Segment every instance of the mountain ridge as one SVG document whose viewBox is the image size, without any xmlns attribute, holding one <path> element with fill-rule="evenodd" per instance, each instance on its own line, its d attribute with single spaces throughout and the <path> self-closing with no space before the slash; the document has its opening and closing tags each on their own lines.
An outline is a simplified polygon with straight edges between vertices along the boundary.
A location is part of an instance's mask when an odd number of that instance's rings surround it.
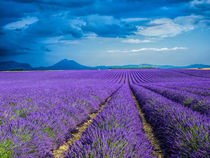
<svg viewBox="0 0 210 158">
<path fill-rule="evenodd" d="M 0 62 L 0 71 L 8 71 L 23 70 L 31 70 L 33 69 L 31 65 L 26 63 L 19 63 L 15 61 L 2 61 L 4 62 Z"/>
<path fill-rule="evenodd" d="M 62 70 L 60 69 L 65 70 L 77 70 L 90 69 L 90 67 L 82 65 L 73 60 L 64 59 L 60 61 L 53 65 L 49 67 L 47 67 L 51 70 Z"/>
<path fill-rule="evenodd" d="M 29 64 L 25 63 L 21 63 L 14 61 L 8 61 L 0 62 L 0 71 L 9 71 L 34 70 L 80 70 L 97 69 L 101 69 L 120 68 L 150 68 L 170 69 L 191 68 L 210 68 L 210 65 L 199 64 L 195 64 L 184 66 L 165 65 L 159 65 L 147 64 L 131 65 L 113 66 L 99 66 L 91 67 L 83 65 L 80 64 L 73 60 L 64 59 L 58 62 L 53 65 L 45 67 L 33 67 Z"/>
</svg>

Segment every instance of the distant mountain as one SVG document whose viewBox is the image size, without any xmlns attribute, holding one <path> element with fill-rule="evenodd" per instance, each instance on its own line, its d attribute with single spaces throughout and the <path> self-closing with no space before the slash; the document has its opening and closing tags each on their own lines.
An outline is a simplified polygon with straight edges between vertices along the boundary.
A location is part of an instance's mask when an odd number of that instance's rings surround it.
<svg viewBox="0 0 210 158">
<path fill-rule="evenodd" d="M 157 67 L 161 69 L 176 69 L 191 68 L 210 68 L 210 65 L 197 64 L 193 64 L 193 65 L 182 66 L 178 66 L 166 65 L 154 65 Z"/>
<path fill-rule="evenodd" d="M 165 65 L 161 65 L 145 64 L 140 64 L 138 65 L 130 65 L 114 66 L 97 66 L 96 69 L 102 69 L 117 68 L 152 68 L 167 69 L 176 69 L 191 68 L 210 68 L 210 65 L 196 64 L 185 66 L 181 66 Z"/>
<path fill-rule="evenodd" d="M 161 65 L 163 66 L 159 65 L 145 64 L 141 64 L 139 65 L 128 65 L 114 66 L 98 66 L 97 69 L 98 67 L 101 68 L 107 69 L 112 68 L 110 69 L 115 68 L 113 69 L 118 68 L 122 69 L 125 68 L 171 68 L 174 66 Z"/>
<path fill-rule="evenodd" d="M 185 66 L 181 66 L 163 65 L 158 65 L 146 64 L 132 65 L 114 66 L 102 66 L 90 67 L 83 65 L 80 64 L 73 60 L 64 59 L 57 63 L 51 66 L 47 67 L 38 67 L 34 68 L 29 64 L 23 63 L 19 63 L 14 61 L 0 62 L 0 71 L 12 71 L 31 70 L 79 70 L 98 69 L 102 69 L 119 68 L 121 69 L 126 68 L 154 68 L 167 69 L 171 69 L 192 68 L 210 68 L 210 65 L 197 64 Z"/>
<path fill-rule="evenodd" d="M 129 68 L 138 67 L 138 65 L 123 65 L 121 66 L 97 66 L 93 68 L 98 69 L 104 69 L 117 68 Z"/>
<path fill-rule="evenodd" d="M 158 67 L 156 65 L 148 64 L 141 64 L 137 66 L 141 67 Z"/>
<path fill-rule="evenodd" d="M 7 61 L 5 62 L 0 62 L 0 71 L 14 71 L 18 70 L 16 71 L 21 70 L 31 70 L 33 69 L 30 64 L 24 63 L 20 63 L 13 61 Z"/>
<path fill-rule="evenodd" d="M 94 69 L 91 67 L 85 66 L 78 63 L 73 60 L 69 60 L 65 59 L 63 60 L 62 60 L 59 62 L 49 67 L 47 67 L 47 69 L 52 70 L 81 70 L 90 69 Z"/>
<path fill-rule="evenodd" d="M 186 66 L 185 68 L 210 68 L 210 65 L 197 64 L 193 64 L 193 65 Z"/>
<path fill-rule="evenodd" d="M 210 68 L 210 65 L 196 64 L 184 66 L 180 66 L 168 65 L 160 65 L 146 64 L 141 64 L 136 67 L 151 67 L 163 69 L 175 69 L 190 68 Z M 127 65 L 125 65 L 125 67 L 130 67 Z M 130 65 L 131 68 L 133 65 Z"/>
</svg>

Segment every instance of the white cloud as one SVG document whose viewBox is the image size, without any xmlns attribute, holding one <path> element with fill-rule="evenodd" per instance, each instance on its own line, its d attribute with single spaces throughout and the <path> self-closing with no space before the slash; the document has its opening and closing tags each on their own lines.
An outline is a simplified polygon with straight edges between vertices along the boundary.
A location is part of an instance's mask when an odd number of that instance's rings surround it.
<svg viewBox="0 0 210 158">
<path fill-rule="evenodd" d="M 195 29 L 196 25 L 204 17 L 200 16 L 191 15 L 189 16 L 181 16 L 174 19 L 165 18 L 157 19 L 153 20 L 149 22 L 148 26 L 143 26 L 145 27 L 138 26 L 138 29 L 137 34 L 144 35 L 142 36 L 159 37 L 172 37 L 184 32 L 190 31 L 194 29 Z"/>
<path fill-rule="evenodd" d="M 66 40 L 62 39 L 65 37 L 61 36 L 56 36 L 58 37 L 51 37 L 42 41 L 44 44 L 61 44 L 66 45 L 73 44 L 77 44 L 80 43 L 76 40 Z"/>
<path fill-rule="evenodd" d="M 196 6 L 197 5 L 206 4 L 210 4 L 210 0 L 192 0 L 194 1 L 190 1 L 192 2 L 190 3 L 192 7 Z"/>
<path fill-rule="evenodd" d="M 126 39 L 121 41 L 124 43 L 132 43 L 136 44 L 141 43 L 147 43 L 152 42 L 150 40 L 146 40 L 132 39 Z"/>
<path fill-rule="evenodd" d="M 97 34 L 93 33 L 86 33 L 85 35 L 84 33 L 84 38 L 89 39 L 96 39 L 98 37 Z"/>
<path fill-rule="evenodd" d="M 186 27 L 186 26 L 190 27 L 190 26 L 194 28 L 196 23 L 197 23 L 201 22 L 199 21 L 205 18 L 204 17 L 199 15 L 191 15 L 189 16 L 181 16 L 174 19 L 174 22 L 178 24 Z"/>
<path fill-rule="evenodd" d="M 25 29 L 30 25 L 37 22 L 39 19 L 36 17 L 25 17 L 21 19 L 21 20 L 14 22 L 8 24 L 4 26 L 5 29 L 12 30 L 21 29 Z"/>
<path fill-rule="evenodd" d="M 85 17 L 86 21 L 86 25 L 88 25 L 88 24 L 92 26 L 96 26 L 107 25 L 120 24 L 120 20 L 115 18 L 112 16 L 103 16 L 95 14 L 93 15 L 87 15 L 89 16 Z"/>
<path fill-rule="evenodd" d="M 166 51 L 170 51 L 185 50 L 189 48 L 183 47 L 177 47 L 169 48 L 165 47 L 163 48 L 142 48 L 138 49 L 126 50 L 109 50 L 106 52 L 111 53 L 135 53 L 149 51 L 157 52 Z"/>
<path fill-rule="evenodd" d="M 144 21 L 148 20 L 148 18 L 124 18 L 126 19 L 122 19 L 122 21 L 127 22 L 131 22 Z"/>
</svg>

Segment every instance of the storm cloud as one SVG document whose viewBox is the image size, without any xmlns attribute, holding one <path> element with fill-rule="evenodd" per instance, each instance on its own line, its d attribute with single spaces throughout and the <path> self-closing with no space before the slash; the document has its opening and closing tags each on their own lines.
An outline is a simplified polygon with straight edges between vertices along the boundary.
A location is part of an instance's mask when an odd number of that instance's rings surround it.
<svg viewBox="0 0 210 158">
<path fill-rule="evenodd" d="M 173 0 L 169 1 L 163 0 L 158 1 L 154 0 L 111 0 L 60 0 L 4 0 L 0 2 L 0 38 L 1 42 L 0 47 L 0 59 L 6 58 L 8 56 L 14 56 L 39 52 L 47 53 L 50 49 L 43 41 L 53 38 L 58 38 L 61 40 L 77 41 L 94 34 L 95 37 L 112 38 L 129 38 L 134 35 L 139 35 L 143 37 L 154 37 L 158 38 L 172 37 L 195 29 L 198 25 L 202 25 L 205 27 L 209 27 L 210 20 L 209 18 L 210 12 L 209 14 L 210 5 L 208 0 Z M 149 43 L 147 42 L 132 42 L 135 43 Z M 137 39 L 133 41 L 142 41 Z M 150 41 L 146 39 L 145 41 Z"/>
</svg>

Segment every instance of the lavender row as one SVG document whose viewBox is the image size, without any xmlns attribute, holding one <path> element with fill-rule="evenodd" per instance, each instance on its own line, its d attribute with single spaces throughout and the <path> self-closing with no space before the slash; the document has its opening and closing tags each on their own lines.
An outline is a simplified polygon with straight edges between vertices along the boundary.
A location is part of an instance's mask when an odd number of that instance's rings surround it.
<svg viewBox="0 0 210 158">
<path fill-rule="evenodd" d="M 63 78 L 54 72 L 53 76 L 47 76 L 50 78 L 42 78 L 42 80 L 37 80 L 33 78 L 26 78 L 19 79 L 16 85 L 10 80 L 11 84 L 1 84 L 0 87 L 0 139 L 0 157 L 43 157 L 52 155 L 51 150 L 55 149 L 68 140 L 71 136 L 71 131 L 75 130 L 76 126 L 80 124 L 89 118 L 89 114 L 97 111 L 102 103 L 121 85 L 117 84 L 108 85 L 107 81 L 94 79 L 82 79 L 82 77 L 78 77 L 78 81 L 72 78 L 65 78 L 65 75 L 69 76 L 68 72 L 63 72 Z"/>
<path fill-rule="evenodd" d="M 210 82 L 203 83 L 202 81 L 198 86 L 198 82 L 197 85 L 197 87 L 195 86 L 196 82 L 192 83 L 189 84 L 191 85 L 186 85 L 190 83 L 185 83 L 173 82 L 173 84 L 161 83 L 163 84 L 157 84 L 158 86 L 162 86 L 166 88 L 170 88 L 178 90 L 180 90 L 196 94 L 206 96 L 210 96 Z M 208 87 L 209 85 L 209 89 Z"/>
<path fill-rule="evenodd" d="M 195 70 L 191 69 L 183 69 L 179 70 L 175 70 L 177 71 L 191 76 L 196 76 L 201 77 L 210 78 L 210 70 L 201 70 L 195 69 L 197 70 L 193 69 Z"/>
<path fill-rule="evenodd" d="M 166 157 L 208 157 L 209 151 L 209 121 L 210 123 L 209 117 L 206 116 L 194 111 L 179 104 L 171 101 L 160 95 L 142 87 L 136 85 L 132 85 L 132 90 L 133 88 L 134 93 L 138 100 L 145 115 L 146 120 L 152 125 L 155 135 L 159 139 L 161 143 L 161 147 L 164 152 Z"/>
<path fill-rule="evenodd" d="M 173 89 L 167 88 L 160 86 L 159 86 L 148 84 L 141 85 L 146 88 L 162 95 L 165 97 L 174 101 L 190 108 L 195 111 L 197 111 L 203 114 L 207 114 L 209 117 L 210 111 L 210 97 L 207 97 L 200 95 L 193 94 L 185 91 Z"/>
<path fill-rule="evenodd" d="M 137 83 L 158 83 L 175 82 L 190 82 L 205 81 L 209 81 L 209 78 L 205 78 L 196 76 L 192 76 L 179 72 L 179 70 L 173 71 L 175 70 L 161 69 L 153 69 L 149 70 L 145 69 L 146 70 L 142 69 L 144 70 L 130 70 L 130 74 L 134 75 L 134 82 Z"/>
<path fill-rule="evenodd" d="M 69 147 L 69 152 L 64 154 L 69 158 L 84 157 L 82 158 L 93 157 L 97 158 L 106 157 L 117 157 L 121 158 L 136 157 L 142 157 L 147 158 L 154 157 L 152 154 L 153 150 L 151 145 L 148 140 L 142 128 L 142 124 L 133 100 L 131 95 L 129 87 L 126 85 L 119 90 L 111 99 L 102 111 L 97 116 L 93 121 L 93 122 L 86 130 L 83 134 L 79 141 L 77 141 Z"/>
<path fill-rule="evenodd" d="M 112 70 L 85 70 L 81 71 L 75 70 L 67 70 L 63 71 L 41 71 L 21 72 L 0 72 L 0 85 L 6 85 L 14 87 L 19 87 L 19 83 L 20 85 L 24 83 L 24 86 L 30 85 L 32 87 L 31 82 L 35 83 L 44 84 L 44 83 L 49 81 L 49 79 L 53 80 L 54 81 L 71 81 L 75 82 L 75 81 L 79 82 L 81 80 L 86 80 L 90 81 L 99 80 L 103 82 L 109 82 L 113 79 L 113 82 L 117 82 L 121 80 L 123 76 L 121 75 L 125 72 L 124 71 Z"/>
<path fill-rule="evenodd" d="M 202 81 L 196 80 L 198 81 L 188 82 L 179 82 L 181 81 L 173 82 L 157 83 L 158 84 L 166 85 L 169 86 L 173 86 L 178 85 L 184 88 L 191 88 L 200 89 L 209 90 L 210 88 L 210 80 L 206 81 Z"/>
</svg>

